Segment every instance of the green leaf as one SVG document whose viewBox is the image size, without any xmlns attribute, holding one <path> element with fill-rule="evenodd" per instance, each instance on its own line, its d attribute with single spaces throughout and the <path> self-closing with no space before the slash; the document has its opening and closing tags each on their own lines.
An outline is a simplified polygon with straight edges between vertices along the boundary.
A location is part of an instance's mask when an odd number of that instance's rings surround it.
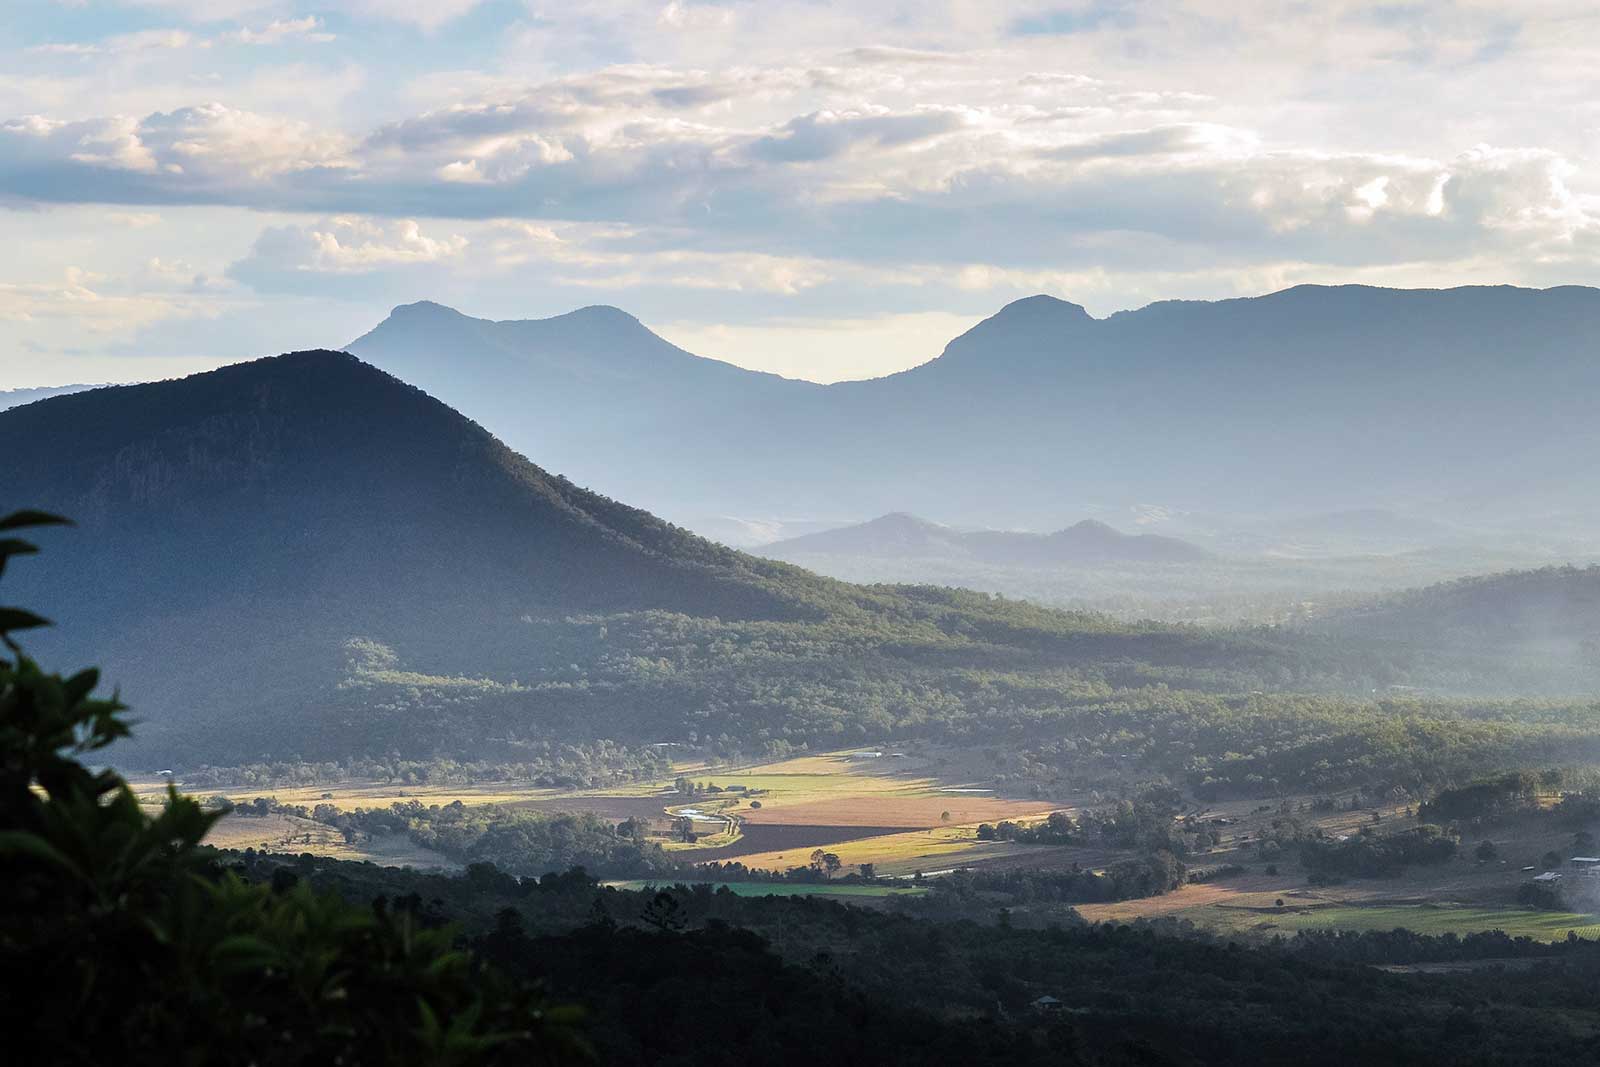
<svg viewBox="0 0 1600 1067">
<path fill-rule="evenodd" d="M 0 538 L 0 573 L 3 573 L 6 564 L 10 557 L 19 555 L 36 554 L 39 548 L 31 543 L 15 538 Z"/>
<path fill-rule="evenodd" d="M 282 954 L 273 946 L 260 938 L 248 935 L 236 935 L 221 940 L 212 951 L 212 958 L 220 967 L 230 971 L 252 971 L 259 970 L 277 963 Z"/>
<path fill-rule="evenodd" d="M 16 630 L 26 629 L 52 625 L 50 621 L 24 609 L 0 607 L 0 633 Z"/>
<path fill-rule="evenodd" d="M 0 831 L 0 854 L 22 855 L 31 857 L 48 863 L 78 878 L 82 878 L 83 873 L 75 863 L 44 839 L 34 834 L 21 831 Z"/>
<path fill-rule="evenodd" d="M 0 518 L 0 531 L 29 527 L 58 525 L 63 526 L 74 525 L 71 520 L 54 514 L 36 510 L 24 509 Z"/>
</svg>

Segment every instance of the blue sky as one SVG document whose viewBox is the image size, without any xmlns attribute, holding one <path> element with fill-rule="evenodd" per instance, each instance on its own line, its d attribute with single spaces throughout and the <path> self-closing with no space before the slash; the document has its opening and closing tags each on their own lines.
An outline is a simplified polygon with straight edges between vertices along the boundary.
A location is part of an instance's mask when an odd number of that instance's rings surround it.
<svg viewBox="0 0 1600 1067">
<path fill-rule="evenodd" d="M 692 351 L 818 381 L 879 374 L 931 358 L 951 336 L 1017 296 L 1049 291 L 1103 314 L 1159 299 L 1246 296 L 1302 282 L 1600 284 L 1600 201 L 1594 177 L 1600 18 L 1591 4 L 1541 0 L 1516 3 L 1017 2 L 832 3 L 827 0 L 599 0 L 584 4 L 515 0 L 355 0 L 335 5 L 273 0 L 10 0 L 0 31 L 0 300 L 0 387 L 153 378 L 293 348 L 338 345 L 367 330 L 395 304 L 427 297 L 494 318 L 547 316 L 589 303 L 617 304 Z"/>
</svg>

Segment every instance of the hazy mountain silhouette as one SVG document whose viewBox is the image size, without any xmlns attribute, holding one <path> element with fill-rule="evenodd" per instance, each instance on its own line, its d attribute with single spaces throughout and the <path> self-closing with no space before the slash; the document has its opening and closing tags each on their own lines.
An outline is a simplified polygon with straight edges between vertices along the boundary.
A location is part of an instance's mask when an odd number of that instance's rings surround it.
<svg viewBox="0 0 1600 1067">
<path fill-rule="evenodd" d="M 768 399 L 821 393 L 821 386 L 754 372 L 685 352 L 650 331 L 633 317 L 613 307 L 593 306 L 549 319 L 497 322 L 472 318 L 427 301 L 397 307 L 382 324 L 347 346 L 347 350 L 471 415 L 519 451 L 611 495 L 652 506 L 694 501 L 673 515 L 710 513 L 700 501 L 740 499 L 736 488 L 756 474 L 741 452 L 742 443 L 765 435 L 760 409 Z M 774 401 L 782 412 L 788 401 Z"/>
<path fill-rule="evenodd" d="M 1560 566 L 1466 578 L 1379 597 L 1365 606 L 1338 611 L 1309 623 L 1307 628 L 1354 644 L 1363 642 L 1397 659 L 1427 660 L 1440 678 L 1476 678 L 1467 689 L 1523 695 L 1550 692 L 1590 693 L 1600 680 L 1600 566 Z"/>
<path fill-rule="evenodd" d="M 96 386 L 81 384 L 71 384 L 60 386 L 24 388 L 8 390 L 0 390 L 0 411 L 50 397 L 96 388 Z"/>
<path fill-rule="evenodd" d="M 1361 608 L 1342 612 L 1322 622 L 1322 629 L 1423 646 L 1465 648 L 1498 656 L 1512 650 L 1535 650 L 1589 658 L 1591 667 L 1600 668 L 1600 566 L 1574 567 L 1567 566 L 1474 577 L 1394 594 Z"/>
<path fill-rule="evenodd" d="M 1553 510 L 1561 500 L 1599 500 L 1600 474 L 1579 459 L 1600 444 L 1588 399 L 1600 386 L 1600 289 L 1488 287 L 1411 291 L 1355 286 L 1302 286 L 1267 296 L 1214 302 L 1170 301 L 1096 320 L 1075 304 L 1043 296 L 1016 301 L 949 343 L 938 359 L 886 378 L 821 386 L 750 372 L 687 354 L 614 309 L 593 308 L 538 322 L 489 323 L 426 304 L 403 307 L 350 349 L 475 414 L 493 430 L 582 480 L 681 520 L 727 514 L 811 516 L 872 512 L 888 499 L 965 524 L 1040 526 L 1075 500 L 1103 508 L 1156 504 L 1225 515 L 1286 516 L 1383 508 L 1486 521 Z M 1566 507 L 1568 523 L 1588 523 L 1594 516 Z"/>
<path fill-rule="evenodd" d="M 818 556 L 845 556 L 888 559 L 915 557 L 965 560 L 1004 566 L 1038 566 L 1149 562 L 1190 562 L 1210 558 L 1206 550 L 1174 538 L 1148 534 L 1128 535 L 1096 520 L 1086 520 L 1051 534 L 1004 531 L 959 531 L 904 513 L 892 513 L 862 524 L 779 541 L 763 547 L 759 553 L 773 558 L 799 561 Z"/>
</svg>

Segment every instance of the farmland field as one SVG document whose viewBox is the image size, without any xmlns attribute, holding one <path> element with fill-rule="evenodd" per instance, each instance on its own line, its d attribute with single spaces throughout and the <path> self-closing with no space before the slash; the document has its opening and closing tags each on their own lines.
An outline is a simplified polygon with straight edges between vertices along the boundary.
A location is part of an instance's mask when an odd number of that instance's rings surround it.
<svg viewBox="0 0 1600 1067">
<path fill-rule="evenodd" d="M 1242 928 L 1269 933 L 1278 932 L 1289 934 L 1302 929 L 1336 929 L 1358 931 L 1385 931 L 1402 928 L 1421 934 L 1467 933 L 1500 930 L 1512 936 L 1523 936 L 1546 941 L 1564 939 L 1570 932 L 1584 938 L 1600 938 L 1600 915 L 1504 908 L 1412 904 L 1408 905 L 1341 906 L 1305 909 L 1285 908 L 1281 914 L 1263 914 L 1257 910 L 1234 912 Z M 1229 914 L 1224 909 L 1218 909 L 1218 916 Z"/>
<path fill-rule="evenodd" d="M 363 782 L 270 789 L 215 790 L 237 801 L 265 794 L 288 804 L 381 808 L 397 802 L 499 804 L 547 812 L 589 812 L 614 821 L 642 819 L 678 862 L 736 861 L 754 869 L 780 871 L 809 865 L 817 848 L 837 855 L 845 870 L 871 863 L 884 878 L 939 873 L 959 867 L 1103 868 L 1131 855 L 1102 847 L 1044 846 L 978 839 L 977 824 L 1008 819 L 1027 821 L 1074 806 L 1001 797 L 961 777 L 939 755 L 893 755 L 838 752 L 737 768 L 684 764 L 674 771 L 708 787 L 692 796 L 678 793 L 670 778 L 605 789 L 557 790 L 510 782 L 450 786 Z M 1464 854 L 1441 866 L 1413 868 L 1398 877 L 1313 888 L 1293 861 L 1268 875 L 1252 844 L 1278 809 L 1251 799 L 1210 804 L 1199 816 L 1223 827 L 1220 844 L 1188 862 L 1198 867 L 1242 863 L 1245 871 L 1219 880 L 1189 884 L 1162 896 L 1077 907 L 1086 920 L 1119 922 L 1172 916 L 1213 930 L 1270 936 L 1305 929 L 1386 930 L 1401 926 L 1429 934 L 1497 929 L 1541 939 L 1600 936 L 1600 915 L 1527 911 L 1513 904 L 1522 869 L 1546 850 L 1563 846 L 1562 836 L 1534 824 L 1507 828 L 1493 835 L 1506 860 L 1482 865 Z M 348 842 L 323 824 L 278 813 L 269 817 L 233 815 L 222 820 L 213 837 L 223 847 L 312 854 L 401 866 L 450 867 L 449 861 L 399 835 Z M 1309 819 L 1327 835 L 1355 833 L 1377 818 L 1385 828 L 1410 825 L 1400 805 L 1318 813 Z M 823 894 L 867 897 L 902 891 L 882 886 L 749 883 L 732 887 L 735 892 Z M 672 840 L 673 817 L 680 812 L 694 817 L 697 842 Z M 155 779 L 134 783 L 145 804 L 160 804 L 166 781 Z"/>
<path fill-rule="evenodd" d="M 839 883 L 778 883 L 756 882 L 714 882 L 717 889 L 725 888 L 740 896 L 835 896 L 865 898 L 907 897 L 923 895 L 930 891 L 926 888 L 912 885 L 894 886 Z M 619 889 L 639 890 L 657 885 L 664 886 L 675 883 L 664 881 L 633 880 L 607 883 Z"/>
<path fill-rule="evenodd" d="M 841 825 L 774 825 L 746 822 L 730 844 L 717 844 L 723 837 L 701 838 L 700 846 L 674 850 L 674 858 L 687 862 L 734 859 L 773 853 L 790 853 L 799 850 L 809 851 L 818 847 L 832 847 L 842 842 L 860 840 L 903 833 L 902 828 Z"/>
<path fill-rule="evenodd" d="M 233 813 L 222 817 L 207 836 L 208 843 L 218 848 L 299 854 L 304 853 L 341 860 L 366 861 L 385 866 L 454 870 L 460 866 L 442 854 L 420 846 L 400 834 L 372 837 L 349 845 L 335 829 L 314 821 L 281 814 L 258 816 Z"/>
<path fill-rule="evenodd" d="M 738 768 L 683 764 L 673 772 L 719 788 L 690 797 L 676 792 L 673 778 L 602 789 L 558 790 L 514 782 L 488 782 L 469 785 L 358 781 L 277 787 L 249 785 L 198 790 L 240 802 L 267 795 L 286 805 L 332 805 L 340 810 L 386 808 L 395 803 L 498 805 L 548 812 L 587 812 L 616 821 L 632 818 L 647 822 L 678 861 L 735 860 L 764 870 L 806 865 L 817 847 L 837 853 L 845 864 L 876 863 L 883 874 L 906 874 L 1029 854 L 1029 847 L 977 840 L 977 823 L 1039 818 L 1054 809 L 1047 803 L 998 797 L 983 785 L 940 777 L 947 768 L 938 756 L 837 751 Z M 440 858 L 402 841 L 348 845 L 325 826 L 289 816 L 274 816 L 275 821 L 229 816 L 218 829 L 232 847 L 314 853 L 422 866 L 444 865 Z M 158 806 L 165 796 L 166 778 L 152 777 L 131 782 L 144 804 Z M 693 843 L 673 841 L 669 833 L 678 812 L 693 815 L 700 837 Z"/>
</svg>

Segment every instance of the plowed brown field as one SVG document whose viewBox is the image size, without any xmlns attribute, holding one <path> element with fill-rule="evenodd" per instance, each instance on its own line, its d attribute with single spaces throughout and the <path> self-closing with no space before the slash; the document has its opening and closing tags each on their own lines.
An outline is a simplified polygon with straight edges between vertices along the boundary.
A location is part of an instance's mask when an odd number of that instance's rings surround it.
<svg viewBox="0 0 1600 1067">
<path fill-rule="evenodd" d="M 1044 817 L 1053 809 L 1037 801 L 1019 801 L 967 795 L 902 796 L 866 794 L 862 795 L 771 806 L 756 810 L 739 810 L 749 828 L 759 825 L 797 825 L 843 827 L 891 827 L 913 829 L 930 828 L 944 824 L 964 824 Z M 941 818 L 944 812 L 950 813 L 948 821 Z"/>
</svg>

